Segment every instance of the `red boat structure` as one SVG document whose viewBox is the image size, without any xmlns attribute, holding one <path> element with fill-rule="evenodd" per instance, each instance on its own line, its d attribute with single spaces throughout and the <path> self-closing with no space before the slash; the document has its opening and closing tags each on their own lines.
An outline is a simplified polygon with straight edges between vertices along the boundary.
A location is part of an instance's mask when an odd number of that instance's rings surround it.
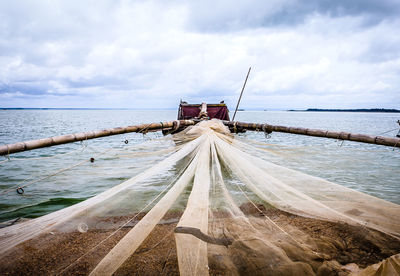
<svg viewBox="0 0 400 276">
<path fill-rule="evenodd" d="M 181 101 L 179 106 L 178 115 L 178 120 L 196 119 L 216 119 L 230 121 L 229 115 L 229 111 L 227 105 L 222 101 L 218 104 L 208 104 L 204 103 L 200 104 L 188 104 L 187 102 Z"/>
</svg>

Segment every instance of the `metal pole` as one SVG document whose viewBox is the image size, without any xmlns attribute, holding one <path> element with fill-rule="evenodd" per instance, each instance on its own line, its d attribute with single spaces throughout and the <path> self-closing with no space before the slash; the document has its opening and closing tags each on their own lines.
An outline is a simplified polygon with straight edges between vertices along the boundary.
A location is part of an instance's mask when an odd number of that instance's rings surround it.
<svg viewBox="0 0 400 276">
<path fill-rule="evenodd" d="M 241 91 L 240 96 L 237 103 L 235 111 L 233 117 L 231 121 L 234 121 L 235 117 L 236 114 L 241 100 L 243 92 L 247 82 L 249 74 L 250 74 L 251 67 L 250 66 L 244 83 L 244 84 Z"/>
</svg>

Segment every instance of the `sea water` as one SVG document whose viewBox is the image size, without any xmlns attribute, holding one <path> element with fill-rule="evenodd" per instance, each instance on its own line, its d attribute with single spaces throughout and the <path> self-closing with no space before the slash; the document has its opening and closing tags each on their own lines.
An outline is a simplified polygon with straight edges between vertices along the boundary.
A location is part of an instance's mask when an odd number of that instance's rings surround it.
<svg viewBox="0 0 400 276">
<path fill-rule="evenodd" d="M 5 157 L 0 157 L 0 222 L 21 217 L 37 217 L 76 203 L 93 196 L 134 176 L 163 158 L 163 154 L 146 158 L 128 157 L 135 145 L 162 138 L 162 134 L 158 132 L 146 134 L 130 133 L 35 150 L 11 155 L 9 160 Z M 264 158 L 277 164 L 313 175 L 400 205 L 400 149 L 389 147 L 283 133 L 272 133 L 269 137 L 260 132 L 248 132 L 236 136 L 262 150 Z M 0 110 L 0 144 L 5 144 L 66 134 L 145 123 L 176 120 L 176 110 Z M 236 116 L 237 121 L 264 123 L 297 127 L 314 128 L 395 137 L 399 128 L 397 122 L 400 118 L 400 114 L 392 113 L 309 112 L 263 111 L 240 111 Z M 24 194 L 17 194 L 16 187 L 25 185 Z M 150 200 L 158 190 L 146 192 Z M 92 156 L 97 156 L 92 164 L 89 160 Z M 110 155 L 109 149 L 120 154 Z M 143 197 L 143 202 L 149 199 Z"/>
</svg>

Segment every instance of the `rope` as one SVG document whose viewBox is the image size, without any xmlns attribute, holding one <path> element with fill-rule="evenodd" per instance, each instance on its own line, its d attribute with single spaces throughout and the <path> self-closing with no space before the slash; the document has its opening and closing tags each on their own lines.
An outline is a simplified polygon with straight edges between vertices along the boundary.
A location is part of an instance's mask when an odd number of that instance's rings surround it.
<svg viewBox="0 0 400 276">
<path fill-rule="evenodd" d="M 153 199 L 144 207 L 138 212 L 132 218 L 127 221 L 108 236 L 102 240 L 88 251 L 78 258 L 72 263 L 63 269 L 59 274 L 60 275 L 61 274 L 76 263 L 86 256 L 91 252 L 110 238 L 123 228 L 129 223 L 139 216 L 139 214 L 143 213 L 153 202 L 159 198 L 172 183 L 171 183 L 163 190 Z"/>
<path fill-rule="evenodd" d="M 344 141 L 345 140 L 341 139 L 341 137 L 343 133 L 344 132 L 340 132 L 337 138 L 336 142 L 337 142 L 341 141 L 340 145 L 337 146 L 341 147 L 343 145 Z"/>
<path fill-rule="evenodd" d="M 137 152 L 130 153 L 126 154 L 121 154 L 115 155 L 112 157 L 118 158 L 133 157 L 137 157 L 150 156 L 155 154 L 166 153 L 167 153 L 179 150 L 182 146 L 175 146 L 177 147 L 172 147 L 155 151 Z"/>
<path fill-rule="evenodd" d="M 300 146 L 298 145 L 289 145 L 279 144 L 267 143 L 263 141 L 260 141 L 237 136 L 234 138 L 245 142 L 250 142 L 254 144 L 258 144 L 264 146 L 269 146 L 287 150 L 292 149 L 298 150 L 299 149 L 303 149 L 307 150 L 314 149 L 319 148 L 317 149 L 325 150 L 325 146 L 330 146 L 339 142 L 338 140 L 327 140 L 323 144 L 319 145 L 311 145 L 313 144 Z M 387 152 L 387 150 L 373 149 L 364 149 L 360 148 L 362 144 L 363 145 L 367 145 L 365 144 L 356 143 L 352 144 L 358 148 L 348 147 L 344 148 L 348 151 L 365 152 Z M 393 148 L 393 152 L 396 148 L 396 146 L 400 144 L 399 140 Z M 373 144 L 368 145 L 373 147 Z"/>
<path fill-rule="evenodd" d="M 0 164 L 10 161 L 9 159 L 6 159 L 1 161 L 0 160 Z"/>
<path fill-rule="evenodd" d="M 167 257 L 164 263 L 163 268 L 160 274 L 160 275 L 164 275 L 164 271 L 168 263 L 171 252 L 173 250 L 171 247 L 170 250 L 168 252 Z"/>
<path fill-rule="evenodd" d="M 172 183 L 169 185 L 163 190 L 152 200 L 143 208 L 134 216 L 117 229 L 104 239 L 101 241 L 87 252 L 65 268 L 60 273 L 60 274 L 64 272 L 67 269 L 96 248 L 114 235 L 120 230 L 133 220 L 149 206 L 159 197 L 161 196 L 161 195 Z"/>
<path fill-rule="evenodd" d="M 180 125 L 180 121 L 178 120 L 174 120 L 173 123 L 173 127 L 171 129 L 164 133 L 164 135 L 167 135 L 177 131 L 179 129 Z M 164 123 L 160 122 L 162 125 L 163 127 L 163 124 Z"/>
<path fill-rule="evenodd" d="M 179 120 L 175 120 L 173 124 L 174 126 L 173 130 L 174 132 L 178 130 L 180 126 L 180 121 Z"/>
<path fill-rule="evenodd" d="M 148 123 L 150 124 L 145 125 L 142 129 L 137 132 L 138 133 L 146 134 L 148 131 L 148 129 L 152 123 Z"/>
<path fill-rule="evenodd" d="M 264 124 L 263 123 L 262 130 L 264 133 L 265 139 L 270 139 L 271 137 L 270 133 L 272 132 L 267 132 L 267 128 L 265 127 L 268 127 Z"/>
<path fill-rule="evenodd" d="M 0 195 L 4 195 L 9 193 L 10 192 L 15 190 L 16 187 L 18 189 L 26 187 L 41 181 L 49 178 L 65 171 L 69 170 L 82 164 L 88 161 L 86 159 L 65 168 L 63 168 L 53 173 L 35 180 L 28 183 L 24 185 L 17 185 L 12 188 L 9 189 L 4 191 L 5 192 L 0 193 Z M 94 156 L 96 157 L 100 156 L 105 153 L 112 150 L 112 148 L 110 148 L 105 151 L 100 153 Z M 22 183 L 26 182 L 29 178 L 25 180 Z"/>
<path fill-rule="evenodd" d="M 75 264 L 90 253 L 91 252 L 110 238 L 123 228 L 129 223 L 135 219 L 138 215 L 142 213 L 151 205 L 169 188 L 175 183 L 179 175 L 177 175 L 174 180 L 169 183 L 163 190 L 159 192 L 155 198 L 154 198 L 147 204 L 138 212 L 134 216 L 119 227 L 108 236 L 102 240 L 88 251 L 78 258 L 72 263 L 66 267 L 59 273 L 58 272 L 59 275 Z"/>
<path fill-rule="evenodd" d="M 2 161 L 1 160 L 0 164 L 3 163 L 10 161 L 10 151 L 8 143 L 6 146 L 7 146 L 7 152 L 8 150 L 7 156 L 3 156 L 7 159 Z"/>
<path fill-rule="evenodd" d="M 41 157 L 23 158 L 9 158 L 8 161 L 20 161 L 33 160 L 37 160 L 48 159 L 65 155 L 68 155 L 79 151 L 83 151 L 87 146 L 83 144 L 82 143 L 82 148 L 80 148 L 75 150 L 69 151 L 71 152 L 57 154 L 50 156 Z M 6 159 L 5 161 L 7 161 Z"/>
<path fill-rule="evenodd" d="M 394 131 L 399 130 L 397 129 L 398 128 L 394 129 L 380 133 L 379 133 L 375 135 L 379 135 L 377 136 L 388 133 Z"/>
<path fill-rule="evenodd" d="M 256 205 L 236 182 L 235 183 L 237 187 L 238 187 L 241 192 L 254 207 L 269 221 L 276 227 L 285 234 L 298 244 L 299 246 L 303 248 L 306 247 L 319 257 L 320 257 L 320 253 L 316 252 L 310 247 L 306 244 L 300 242 L 287 232 L 278 225 L 266 214 Z"/>
<path fill-rule="evenodd" d="M 12 191 L 16 189 L 18 194 L 22 195 L 24 192 L 23 188 L 44 180 L 61 173 L 67 171 L 84 163 L 88 161 L 85 159 L 68 167 L 58 170 L 53 173 L 32 181 L 24 185 L 21 185 L 25 183 L 29 180 L 33 178 L 33 176 L 31 176 L 9 189 L 3 190 L 0 195 L 5 195 Z M 104 151 L 99 152 L 94 148 L 86 145 L 82 143 L 84 141 L 81 141 L 83 147 L 79 149 L 71 151 L 71 152 L 53 155 L 54 156 L 35 158 L 17 158 L 7 159 L 0 162 L 0 164 L 12 160 L 38 160 L 52 158 L 60 156 L 68 155 L 74 153 L 78 151 L 82 151 L 88 148 L 92 149 L 94 151 L 99 153 L 95 155 L 96 158 L 106 153 L 115 149 L 111 148 Z M 149 155 L 153 152 L 147 152 L 145 153 L 135 153 L 124 155 L 118 155 L 113 157 L 127 157 L 137 155 Z M 175 150 L 175 148 L 172 148 L 164 150 L 156 151 L 162 153 L 169 152 Z M 133 148 L 141 144 L 141 143 L 133 145 Z M 157 140 L 162 140 L 160 139 L 154 139 Z"/>
<path fill-rule="evenodd" d="M 157 137 L 152 139 L 144 140 L 141 138 L 136 139 L 133 138 L 129 141 L 133 141 L 127 145 L 123 145 L 120 147 L 114 147 L 113 153 L 117 154 L 112 157 L 119 157 L 118 153 L 122 153 L 122 156 L 127 156 L 132 154 L 134 155 L 138 153 L 136 152 L 132 152 L 132 150 L 137 150 L 138 147 L 149 148 L 149 146 L 152 150 L 154 148 L 154 144 L 155 142 L 159 142 L 158 144 L 164 146 L 164 143 L 161 143 L 161 142 L 170 140 L 170 138 L 164 137 Z M 98 150 L 104 149 L 103 147 L 100 149 L 94 147 L 88 146 L 86 147 L 96 152 L 101 152 Z"/>
<path fill-rule="evenodd" d="M 162 242 L 165 242 L 163 241 L 167 239 L 166 238 L 173 234 L 175 230 L 175 228 L 174 228 L 158 242 L 153 246 L 151 248 L 147 249 L 143 249 L 134 253 L 139 254 L 140 254 L 148 252 L 154 249 L 159 246 Z"/>
<path fill-rule="evenodd" d="M 395 151 L 396 147 L 400 140 L 400 138 L 395 144 L 392 151 Z"/>
<path fill-rule="evenodd" d="M 398 130 L 397 128 L 395 129 L 390 130 L 377 134 L 378 136 L 381 135 L 394 131 L 398 131 L 397 130 L 399 131 L 398 134 L 400 134 L 400 131 L 400 130 Z M 398 146 L 399 141 L 397 141 L 393 147 L 392 151 L 395 151 L 397 144 Z"/>
</svg>

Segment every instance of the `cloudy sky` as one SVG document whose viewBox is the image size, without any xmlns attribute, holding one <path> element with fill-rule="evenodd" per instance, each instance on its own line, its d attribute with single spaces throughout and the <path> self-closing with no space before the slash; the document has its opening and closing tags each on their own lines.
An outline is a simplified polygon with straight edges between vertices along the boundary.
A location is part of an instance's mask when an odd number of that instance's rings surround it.
<svg viewBox="0 0 400 276">
<path fill-rule="evenodd" d="M 94 1 L 15 0 L 0 2 L 0 107 L 177 108 L 180 98 L 195 103 L 225 101 L 233 109 L 248 69 L 252 69 L 242 102 L 242 108 L 266 109 L 275 108 L 400 108 L 400 1 L 396 0 L 286 0 L 138 1 Z"/>
</svg>

